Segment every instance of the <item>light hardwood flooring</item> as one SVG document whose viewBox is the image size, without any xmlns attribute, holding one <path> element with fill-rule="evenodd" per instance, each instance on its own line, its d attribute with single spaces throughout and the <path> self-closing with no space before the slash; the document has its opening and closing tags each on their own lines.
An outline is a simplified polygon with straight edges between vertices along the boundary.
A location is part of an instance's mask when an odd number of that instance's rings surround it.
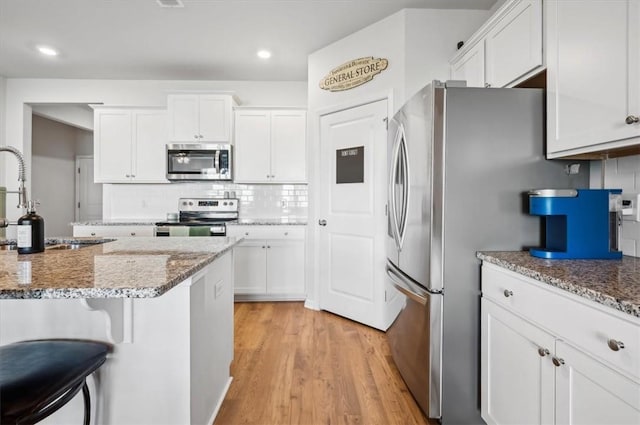
<svg viewBox="0 0 640 425">
<path fill-rule="evenodd" d="M 429 424 L 411 396 L 393 362 L 384 333 L 329 313 L 305 309 L 302 303 L 235 303 L 235 357 L 230 371 L 234 378 L 214 425 L 241 424 L 271 425 L 282 424 L 310 425 L 321 424 L 400 425 Z"/>
</svg>

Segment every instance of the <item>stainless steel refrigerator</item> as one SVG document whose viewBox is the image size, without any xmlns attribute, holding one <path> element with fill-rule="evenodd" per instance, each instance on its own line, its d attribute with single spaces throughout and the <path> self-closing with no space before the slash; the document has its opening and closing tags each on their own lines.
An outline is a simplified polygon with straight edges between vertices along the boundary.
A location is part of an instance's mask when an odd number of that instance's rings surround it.
<svg viewBox="0 0 640 425">
<path fill-rule="evenodd" d="M 584 165 L 578 175 L 567 175 L 565 161 L 549 161 L 544 158 L 543 91 L 538 89 L 499 89 L 467 88 L 458 82 L 441 83 L 435 80 L 410 99 L 389 123 L 388 143 L 389 172 L 388 205 L 387 274 L 390 284 L 407 297 L 403 309 L 387 332 L 394 360 L 415 399 L 429 418 L 441 418 L 444 424 L 482 424 L 480 413 L 480 265 L 475 255 L 477 250 L 517 250 L 540 244 L 541 226 L 540 218 L 527 215 L 527 191 L 536 188 L 588 187 L 588 168 Z"/>
</svg>

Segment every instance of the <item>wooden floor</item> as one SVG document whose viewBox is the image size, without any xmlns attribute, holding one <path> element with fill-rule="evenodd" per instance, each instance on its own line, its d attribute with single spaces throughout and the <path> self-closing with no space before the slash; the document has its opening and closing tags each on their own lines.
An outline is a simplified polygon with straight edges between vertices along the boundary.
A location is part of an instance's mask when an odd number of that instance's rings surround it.
<svg viewBox="0 0 640 425">
<path fill-rule="evenodd" d="M 302 303 L 235 303 L 235 358 L 230 372 L 234 378 L 214 425 L 239 424 L 275 425 L 280 424 L 312 425 L 319 424 L 404 425 L 428 423 L 408 391 L 393 362 L 384 333 L 328 313 L 305 309 Z"/>
</svg>

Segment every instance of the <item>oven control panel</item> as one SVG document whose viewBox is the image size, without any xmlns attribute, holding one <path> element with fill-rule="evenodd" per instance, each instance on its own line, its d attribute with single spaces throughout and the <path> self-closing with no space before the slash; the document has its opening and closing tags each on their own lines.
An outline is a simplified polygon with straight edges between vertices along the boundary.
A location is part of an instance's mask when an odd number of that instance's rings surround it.
<svg viewBox="0 0 640 425">
<path fill-rule="evenodd" d="M 208 198 L 179 198 L 179 211 L 184 212 L 238 212 L 238 199 L 232 198 L 220 198 L 216 199 Z"/>
</svg>

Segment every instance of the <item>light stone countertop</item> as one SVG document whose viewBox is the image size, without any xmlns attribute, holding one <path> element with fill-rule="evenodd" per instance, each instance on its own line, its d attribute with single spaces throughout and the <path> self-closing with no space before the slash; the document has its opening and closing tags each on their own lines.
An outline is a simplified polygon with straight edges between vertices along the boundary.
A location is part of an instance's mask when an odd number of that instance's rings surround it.
<svg viewBox="0 0 640 425">
<path fill-rule="evenodd" d="M 128 219 L 106 220 L 96 220 L 70 223 L 71 226 L 122 226 L 126 225 L 135 226 L 145 226 L 147 225 L 152 226 L 159 222 L 166 222 L 166 218 L 159 218 L 157 219 Z M 281 217 L 279 218 L 240 218 L 236 221 L 225 222 L 228 226 L 235 225 L 307 225 L 307 218 L 299 218 Z"/>
<path fill-rule="evenodd" d="M 477 257 L 482 260 L 499 266 L 533 279 L 556 287 L 631 315 L 640 317 L 640 258 L 625 256 L 620 260 L 551 260 L 534 257 L 525 251 L 510 251 L 508 252 L 478 252 Z"/>
<path fill-rule="evenodd" d="M 80 249 L 66 250 L 46 249 L 44 253 L 20 255 L 15 251 L 0 251 L 0 299 L 71 298 L 147 298 L 161 295 L 206 266 L 235 246 L 242 238 L 215 237 L 205 238 L 173 237 L 169 238 L 139 237 L 129 237 L 102 244 L 88 244 Z M 70 238 L 69 243 L 79 238 Z"/>
</svg>

